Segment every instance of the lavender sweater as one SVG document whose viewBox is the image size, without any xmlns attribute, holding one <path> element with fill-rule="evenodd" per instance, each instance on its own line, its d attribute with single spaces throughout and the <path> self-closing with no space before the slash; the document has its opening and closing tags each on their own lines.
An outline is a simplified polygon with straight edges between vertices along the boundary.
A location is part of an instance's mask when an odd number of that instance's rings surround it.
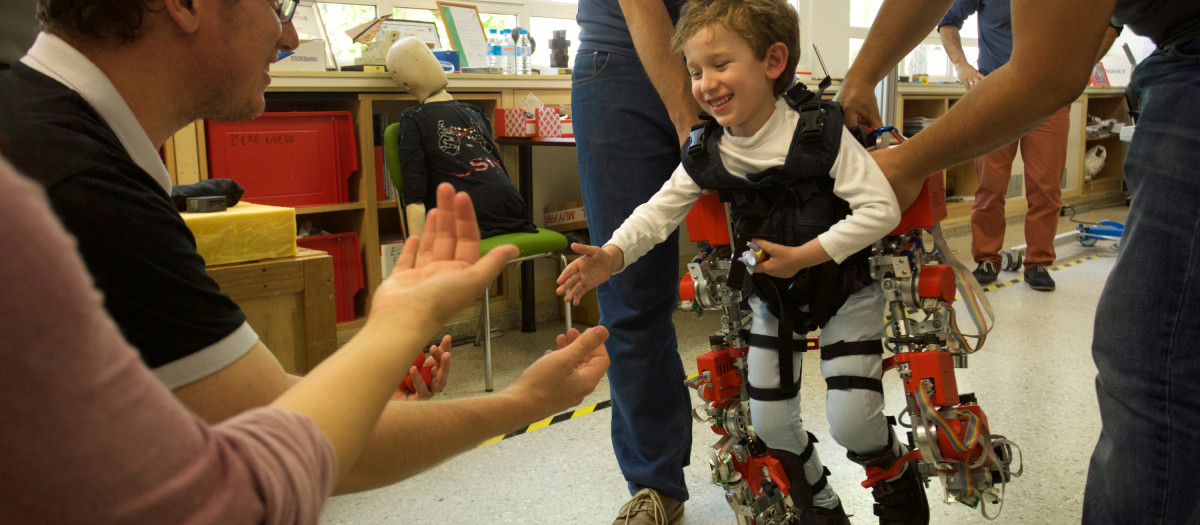
<svg viewBox="0 0 1200 525">
<path fill-rule="evenodd" d="M 74 242 L 54 218 L 41 190 L 18 175 L 0 158 L 0 488 L 0 523 L 315 523 L 337 479 L 337 457 L 327 438 L 307 417 L 269 407 L 252 411 L 212 427 L 183 407 L 145 367 L 103 310 L 101 299 L 74 248 Z"/>
</svg>

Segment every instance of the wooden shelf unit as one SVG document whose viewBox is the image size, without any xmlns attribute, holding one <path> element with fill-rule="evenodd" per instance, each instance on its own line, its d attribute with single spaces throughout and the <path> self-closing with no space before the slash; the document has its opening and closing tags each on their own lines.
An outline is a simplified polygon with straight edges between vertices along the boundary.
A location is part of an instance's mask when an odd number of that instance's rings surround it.
<svg viewBox="0 0 1200 525">
<path fill-rule="evenodd" d="M 382 200 L 376 189 L 376 141 L 382 141 L 382 128 L 399 119 L 402 110 L 416 104 L 416 99 L 398 89 L 388 73 L 358 72 L 275 72 L 266 95 L 266 111 L 348 111 L 352 116 L 358 148 L 359 169 L 348 178 L 349 203 L 296 208 L 298 226 L 307 224 L 333 233 L 352 232 L 358 233 L 365 288 L 354 297 L 356 321 L 337 324 L 338 340 L 343 341 L 362 326 L 373 293 L 383 279 L 379 247 L 381 239 L 387 240 L 402 234 L 403 210 L 394 201 Z M 497 107 L 519 107 L 527 93 L 532 93 L 548 104 L 570 104 L 570 75 L 514 75 L 450 74 L 448 90 L 456 99 L 481 107 L 491 119 Z M 209 178 L 203 121 L 187 127 L 171 138 L 164 148 L 168 168 L 176 184 L 186 184 Z M 506 272 L 490 302 L 493 315 L 520 309 L 514 294 L 503 293 L 518 287 L 504 284 L 516 279 L 515 272 Z M 516 147 L 501 146 L 502 158 L 516 184 Z M 478 307 L 461 313 L 454 321 L 478 317 Z M 552 286 L 539 286 L 539 297 L 552 293 Z M 376 121 L 374 115 L 384 115 L 382 122 Z"/>
<path fill-rule="evenodd" d="M 1108 201 L 1121 198 L 1123 191 L 1122 167 L 1126 145 L 1116 136 L 1088 140 L 1085 133 L 1086 115 L 1090 113 L 1103 119 L 1114 118 L 1130 123 L 1122 88 L 1088 88 L 1071 106 L 1071 121 L 1062 196 L 1064 203 L 1090 201 Z M 944 115 L 966 94 L 962 86 L 952 85 L 923 86 L 901 85 L 897 99 L 895 119 L 897 128 L 904 134 L 904 117 L 920 116 L 937 119 Z M 950 167 L 944 171 L 948 199 L 947 224 L 953 225 L 969 223 L 970 209 L 979 182 L 972 160 Z M 1087 149 L 1096 144 L 1103 144 L 1108 152 L 1105 167 L 1092 182 L 1083 182 L 1084 159 Z M 1006 204 L 1006 216 L 1023 216 L 1027 208 L 1022 180 L 1021 195 L 1010 195 Z M 1013 174 L 1023 173 L 1023 164 L 1019 152 L 1013 162 Z M 955 197 L 964 198 L 955 202 Z"/>
<path fill-rule="evenodd" d="M 1104 195 L 1124 192 L 1123 175 L 1123 166 L 1127 144 L 1120 141 L 1119 135 L 1110 135 L 1094 138 L 1087 138 L 1085 133 L 1081 133 L 1080 138 L 1082 142 L 1080 147 L 1084 154 L 1078 157 L 1078 168 L 1083 175 L 1085 169 L 1084 164 L 1087 150 L 1098 145 L 1103 146 L 1106 152 L 1105 166 L 1090 181 L 1082 182 L 1081 194 L 1085 196 L 1096 195 Z M 1131 125 L 1127 104 L 1122 92 L 1119 96 L 1098 96 L 1085 98 L 1083 106 L 1085 110 L 1082 125 L 1086 127 L 1086 115 L 1093 115 L 1103 120 L 1114 118 Z"/>
</svg>

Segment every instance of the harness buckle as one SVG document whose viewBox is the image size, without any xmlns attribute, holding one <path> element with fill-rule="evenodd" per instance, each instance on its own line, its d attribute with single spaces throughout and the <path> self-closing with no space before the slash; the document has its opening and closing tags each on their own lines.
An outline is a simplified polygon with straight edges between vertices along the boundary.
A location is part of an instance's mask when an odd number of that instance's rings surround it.
<svg viewBox="0 0 1200 525">
<path fill-rule="evenodd" d="M 812 141 L 821 139 L 825 110 L 820 108 L 819 103 L 816 103 L 804 108 L 800 111 L 801 139 L 805 141 Z"/>
</svg>

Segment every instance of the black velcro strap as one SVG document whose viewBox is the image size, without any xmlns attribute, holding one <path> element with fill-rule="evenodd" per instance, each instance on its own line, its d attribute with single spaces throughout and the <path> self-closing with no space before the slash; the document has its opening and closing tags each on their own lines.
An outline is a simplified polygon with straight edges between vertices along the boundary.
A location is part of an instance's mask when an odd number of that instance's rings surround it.
<svg viewBox="0 0 1200 525">
<path fill-rule="evenodd" d="M 823 471 L 821 477 L 815 482 L 811 486 L 811 490 L 814 495 L 822 491 L 828 482 L 828 476 L 832 474 L 827 467 L 823 467 Z"/>
<path fill-rule="evenodd" d="M 806 464 L 809 459 L 812 455 L 814 451 L 814 445 L 817 441 L 816 437 L 812 433 L 808 432 L 808 443 L 805 449 L 802 453 L 798 455 L 800 464 Z"/>
<path fill-rule="evenodd" d="M 878 379 L 855 376 L 836 376 L 826 378 L 826 382 L 828 390 L 849 390 L 853 389 L 870 390 L 883 394 L 882 380 Z"/>
<path fill-rule="evenodd" d="M 782 389 L 778 388 L 770 389 L 754 387 L 747 381 L 746 383 L 748 395 L 752 399 L 760 401 L 776 401 L 792 399 L 798 395 L 798 389 L 790 392 L 786 392 Z"/>
<path fill-rule="evenodd" d="M 791 398 L 796 396 L 799 388 L 794 377 L 793 354 L 797 346 L 802 349 L 806 348 L 806 344 L 796 345 L 792 338 L 786 336 L 778 338 L 779 344 L 778 358 L 782 394 Z M 781 309 L 783 314 L 779 321 L 777 333 L 782 334 L 794 334 L 793 319 L 789 312 L 794 311 L 794 303 L 787 294 L 780 294 L 776 288 L 776 294 L 781 297 L 782 301 Z"/>
<path fill-rule="evenodd" d="M 821 347 L 821 360 L 831 360 L 840 357 L 856 355 L 882 355 L 883 351 L 881 340 L 869 340 L 849 342 L 841 341 Z"/>
<path fill-rule="evenodd" d="M 753 399 L 765 400 L 769 401 L 794 398 L 798 392 L 798 386 L 794 378 L 793 351 L 797 347 L 791 337 L 776 337 L 778 344 L 778 369 L 780 373 L 780 388 L 777 393 L 764 389 L 759 390 L 760 397 L 750 394 Z M 770 304 L 779 304 L 781 314 L 778 320 L 777 334 L 793 334 L 795 330 L 792 317 L 789 312 L 793 311 L 795 304 L 787 294 L 781 294 L 774 281 L 763 274 L 756 274 L 752 276 L 756 291 Z M 805 348 L 807 344 L 802 344 L 798 347 Z"/>
<path fill-rule="evenodd" d="M 762 348 L 773 349 L 778 350 L 780 345 L 778 337 L 761 334 L 754 334 L 750 333 L 746 339 L 750 345 L 756 346 Z M 797 340 L 793 337 L 793 352 L 805 352 L 807 349 L 807 340 Z M 796 345 L 795 341 L 801 341 L 804 345 Z"/>
</svg>

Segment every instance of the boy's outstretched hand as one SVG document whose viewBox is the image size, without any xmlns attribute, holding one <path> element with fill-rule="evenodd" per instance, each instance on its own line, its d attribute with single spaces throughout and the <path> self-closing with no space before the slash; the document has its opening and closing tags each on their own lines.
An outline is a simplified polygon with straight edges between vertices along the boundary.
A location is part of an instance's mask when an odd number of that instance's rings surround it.
<svg viewBox="0 0 1200 525">
<path fill-rule="evenodd" d="M 572 242 L 571 249 L 582 256 L 568 265 L 556 281 L 558 285 L 556 293 L 563 296 L 565 301 L 577 305 L 584 294 L 610 278 L 615 270 L 623 265 L 623 254 L 620 249 L 612 245 L 599 247 Z"/>
</svg>

